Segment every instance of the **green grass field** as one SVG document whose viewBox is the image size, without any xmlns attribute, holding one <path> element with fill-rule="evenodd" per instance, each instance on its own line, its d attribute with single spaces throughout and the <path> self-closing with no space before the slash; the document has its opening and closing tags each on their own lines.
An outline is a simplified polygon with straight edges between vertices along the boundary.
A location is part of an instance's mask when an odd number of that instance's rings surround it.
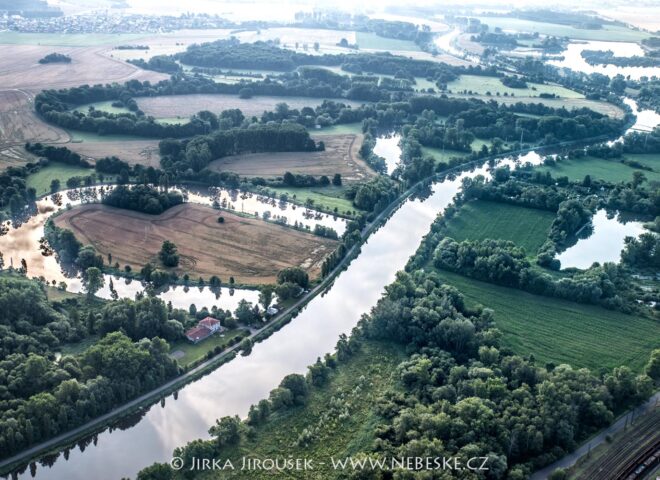
<svg viewBox="0 0 660 480">
<path fill-rule="evenodd" d="M 498 91 L 502 96 L 505 92 L 509 95 L 513 94 L 517 97 L 533 97 L 537 96 L 541 93 L 548 93 L 557 95 L 563 98 L 585 98 L 582 94 L 558 85 L 528 83 L 528 88 L 509 88 L 502 84 L 500 78 L 475 75 L 461 75 L 459 78 L 447 84 L 447 88 L 455 93 L 461 93 L 465 90 L 478 94 L 484 95 L 489 91 L 494 97 Z"/>
<path fill-rule="evenodd" d="M 335 125 L 318 129 L 310 129 L 310 134 L 321 135 L 328 135 L 351 134 L 362 134 L 362 122 L 357 122 L 355 123 L 343 124 Z"/>
<path fill-rule="evenodd" d="M 273 187 L 269 187 L 269 189 L 277 192 L 278 196 L 283 193 L 288 194 L 289 200 L 298 203 L 305 204 L 309 198 L 314 201 L 314 206 L 318 208 L 320 206 L 325 210 L 333 211 L 336 207 L 339 213 L 358 211 L 351 201 L 344 197 L 345 187 L 339 187 L 330 186 L 326 187 L 295 188 Z"/>
<path fill-rule="evenodd" d="M 244 456 L 252 458 L 284 458 L 283 452 L 295 451 L 296 456 L 314 459 L 314 469 L 305 471 L 288 471 L 287 478 L 303 478 L 307 480 L 324 480 L 337 477 L 337 472 L 332 469 L 330 457 L 341 458 L 363 451 L 368 450 L 375 436 L 375 428 L 382 422 L 373 410 L 379 394 L 395 385 L 396 367 L 405 357 L 402 347 L 387 343 L 365 341 L 359 350 L 331 374 L 330 379 L 324 386 L 313 388 L 304 406 L 291 409 L 279 414 L 273 414 L 268 421 L 256 427 L 254 436 L 242 441 L 239 446 L 223 448 L 222 457 L 231 459 L 234 465 L 240 465 L 240 458 Z M 237 469 L 222 472 L 222 478 L 265 478 L 273 475 L 265 472 L 256 475 L 254 471 Z M 304 429 L 318 432 L 307 446 L 296 446 L 299 436 Z"/>
<path fill-rule="evenodd" d="M 121 134 L 111 135 L 100 135 L 96 133 L 74 130 L 67 130 L 67 132 L 71 137 L 71 141 L 75 143 L 86 142 L 120 141 L 147 140 L 150 138 L 133 135 L 125 135 Z"/>
<path fill-rule="evenodd" d="M 655 321 L 604 309 L 598 306 L 581 304 L 564 300 L 530 294 L 516 289 L 503 287 L 470 279 L 457 274 L 441 271 L 440 275 L 443 280 L 457 288 L 466 298 L 469 304 L 481 304 L 494 310 L 497 328 L 503 332 L 503 344 L 523 355 L 533 354 L 539 362 L 569 363 L 574 367 L 587 367 L 594 371 L 609 370 L 623 364 L 639 372 L 648 360 L 651 350 L 660 344 L 660 332 Z"/>
<path fill-rule="evenodd" d="M 556 216 L 551 212 L 522 207 L 501 203 L 476 200 L 463 205 L 455 216 L 447 222 L 446 235 L 459 241 L 470 240 L 498 239 L 511 241 L 524 248 L 529 256 L 535 256 L 537 251 L 546 240 L 550 226 Z"/>
<path fill-rule="evenodd" d="M 51 162 L 52 163 L 27 177 L 27 187 L 36 189 L 37 196 L 42 196 L 50 193 L 50 185 L 52 180 L 56 179 L 60 180 L 62 189 L 66 189 L 66 182 L 69 178 L 77 176 L 87 176 L 95 172 L 94 169 L 85 168 L 64 164 Z"/>
<path fill-rule="evenodd" d="M 145 37 L 145 34 L 86 34 L 26 33 L 5 31 L 0 33 L 0 44 L 17 44 L 40 45 L 65 46 L 94 46 L 112 44 L 121 44 L 127 42 L 132 42 Z"/>
<path fill-rule="evenodd" d="M 411 41 L 401 40 L 382 37 L 379 36 L 374 33 L 362 32 L 356 32 L 356 37 L 357 43 L 360 49 L 369 49 L 391 51 L 421 51 L 418 45 Z"/>
<path fill-rule="evenodd" d="M 480 21 L 486 24 L 492 29 L 498 27 L 504 30 L 513 30 L 519 32 L 527 32 L 532 33 L 537 32 L 541 34 L 562 37 L 566 36 L 573 39 L 588 40 L 632 42 L 636 42 L 649 37 L 650 33 L 632 30 L 621 26 L 606 25 L 601 29 L 595 30 L 574 28 L 570 26 L 543 22 L 539 22 L 507 17 L 477 17 Z"/>
<path fill-rule="evenodd" d="M 421 148 L 423 156 L 430 156 L 434 158 L 437 162 L 448 162 L 451 158 L 456 157 L 464 157 L 470 154 L 460 151 L 448 149 L 444 150 L 440 148 L 422 146 Z"/>
<path fill-rule="evenodd" d="M 79 112 L 87 114 L 90 106 L 95 108 L 93 109 L 105 112 L 114 114 L 125 113 L 132 113 L 129 109 L 125 107 L 116 107 L 111 104 L 115 101 L 105 101 L 101 102 L 98 102 L 82 105 L 74 109 L 73 111 Z"/>
<path fill-rule="evenodd" d="M 563 160 L 552 166 L 541 166 L 537 169 L 550 172 L 553 177 L 566 176 L 571 180 L 583 180 L 586 175 L 590 175 L 593 180 L 604 180 L 610 182 L 628 182 L 632 180 L 634 171 L 639 171 L 643 173 L 648 181 L 660 181 L 660 154 L 626 154 L 625 157 L 639 162 L 654 169 L 656 171 L 648 171 L 632 167 L 617 160 L 608 160 L 592 157 L 587 157 L 571 160 Z"/>
<path fill-rule="evenodd" d="M 177 341 L 170 344 L 170 353 L 180 351 L 184 353 L 184 356 L 178 359 L 179 364 L 184 366 L 203 357 L 217 346 L 226 347 L 229 341 L 244 331 L 244 329 L 237 329 L 225 332 L 224 335 L 216 334 L 207 339 L 196 344 L 192 343 L 186 339 Z"/>
</svg>

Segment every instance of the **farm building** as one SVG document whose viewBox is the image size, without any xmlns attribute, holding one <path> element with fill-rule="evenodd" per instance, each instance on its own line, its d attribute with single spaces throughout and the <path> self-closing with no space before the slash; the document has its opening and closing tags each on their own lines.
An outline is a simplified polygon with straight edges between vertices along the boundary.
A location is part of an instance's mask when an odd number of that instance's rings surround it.
<svg viewBox="0 0 660 480">
<path fill-rule="evenodd" d="M 215 333 L 223 330 L 219 320 L 212 317 L 208 316 L 198 322 L 197 326 L 190 329 L 184 334 L 192 343 L 197 343 L 207 338 Z"/>
</svg>

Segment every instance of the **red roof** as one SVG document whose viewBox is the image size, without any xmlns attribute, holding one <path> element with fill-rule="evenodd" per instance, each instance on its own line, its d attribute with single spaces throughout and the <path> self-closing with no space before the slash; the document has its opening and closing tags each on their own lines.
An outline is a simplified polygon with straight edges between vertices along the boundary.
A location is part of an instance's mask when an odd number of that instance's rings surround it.
<svg viewBox="0 0 660 480">
<path fill-rule="evenodd" d="M 203 326 L 197 326 L 192 328 L 185 333 L 186 337 L 193 341 L 196 341 L 204 339 L 211 335 L 212 331 Z"/>
<path fill-rule="evenodd" d="M 212 317 L 208 316 L 198 322 L 198 326 L 203 326 L 209 328 L 211 328 L 217 325 L 220 325 L 220 321 Z"/>
</svg>

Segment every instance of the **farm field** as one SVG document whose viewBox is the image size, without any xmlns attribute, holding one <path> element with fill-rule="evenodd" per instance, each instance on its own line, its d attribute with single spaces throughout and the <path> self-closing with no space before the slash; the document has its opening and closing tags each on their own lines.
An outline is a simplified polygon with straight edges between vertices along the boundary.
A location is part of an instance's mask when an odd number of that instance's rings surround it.
<svg viewBox="0 0 660 480">
<path fill-rule="evenodd" d="M 243 176 L 252 176 L 275 177 L 282 176 L 287 171 L 298 174 L 306 174 L 316 176 L 326 175 L 331 179 L 335 173 L 341 174 L 343 181 L 350 182 L 363 181 L 376 174 L 359 156 L 359 150 L 363 139 L 362 135 L 325 135 L 314 140 L 322 140 L 325 144 L 325 150 L 313 152 L 290 152 L 254 153 L 230 156 L 215 160 L 208 165 L 211 170 L 233 172 Z"/>
<path fill-rule="evenodd" d="M 104 256 L 110 253 L 121 266 L 128 264 L 138 270 L 149 261 L 158 264 L 157 255 L 163 240 L 170 240 L 177 245 L 181 259 L 176 271 L 206 278 L 216 275 L 226 282 L 232 275 L 238 283 L 253 284 L 275 283 L 278 272 L 287 267 L 298 266 L 307 270 L 312 278 L 319 276 L 322 261 L 335 247 L 335 241 L 252 218 L 247 218 L 199 205 L 183 204 L 169 209 L 162 214 L 156 216 L 94 204 L 80 207 L 66 212 L 55 219 L 56 225 L 70 229 L 85 244 L 91 244 Z M 226 219 L 222 225 L 216 221 L 220 214 Z"/>
<path fill-rule="evenodd" d="M 1 45 L 3 54 L 0 58 L 0 84 L 4 89 L 15 88 L 39 90 L 45 88 L 60 88 L 105 82 L 120 82 L 136 79 L 143 81 L 147 80 L 156 82 L 169 77 L 157 72 L 143 70 L 129 64 L 110 58 L 104 54 L 106 47 L 52 47 L 41 45 Z M 58 63 L 44 64 L 39 64 L 38 60 L 53 52 L 65 54 L 71 57 L 72 62 L 67 64 Z"/>
<path fill-rule="evenodd" d="M 317 136 L 324 135 L 351 134 L 362 134 L 362 122 L 356 122 L 358 123 L 341 124 L 324 127 L 320 129 L 314 129 L 309 132 Z"/>
<path fill-rule="evenodd" d="M 256 96 L 249 99 L 241 99 L 237 95 L 217 94 L 191 94 L 184 95 L 149 97 L 140 97 L 136 99 L 140 108 L 146 115 L 150 115 L 156 118 L 188 117 L 202 110 L 208 110 L 217 113 L 223 110 L 237 108 L 241 110 L 246 117 L 259 116 L 265 111 L 272 111 L 278 103 L 286 103 L 292 109 L 300 109 L 306 106 L 313 107 L 323 104 L 324 98 L 294 97 Z M 333 99 L 354 107 L 359 107 L 363 103 L 342 99 Z"/>
<path fill-rule="evenodd" d="M 69 33 L 29 33 L 4 31 L 0 33 L 0 44 L 42 45 L 53 46 L 69 46 L 73 47 L 118 44 L 125 42 L 133 42 L 144 37 L 144 34 L 113 34 L 91 33 L 87 34 Z"/>
<path fill-rule="evenodd" d="M 100 140 L 92 140 L 70 143 L 65 146 L 71 150 L 92 161 L 109 156 L 115 156 L 132 165 L 139 164 L 156 168 L 160 168 L 160 159 L 158 146 L 159 140 L 146 140 L 142 139 L 138 140 L 126 140 L 116 139 L 117 136 L 107 136 Z M 77 131 L 73 138 L 80 138 L 79 134 Z"/>
<path fill-rule="evenodd" d="M 635 42 L 650 36 L 647 32 L 637 31 L 620 26 L 604 25 L 602 29 L 593 30 L 591 29 L 581 29 L 570 26 L 551 23 L 533 21 L 509 17 L 476 17 L 482 22 L 486 24 L 492 29 L 498 27 L 508 31 L 526 32 L 531 33 L 537 32 L 544 35 L 551 35 L 561 37 L 565 36 L 574 39 L 584 40 L 623 41 Z"/>
<path fill-rule="evenodd" d="M 604 180 L 610 182 L 630 182 L 633 177 L 633 173 L 637 171 L 642 172 L 648 181 L 660 181 L 660 155 L 656 154 L 625 154 L 625 158 L 639 162 L 654 169 L 656 171 L 650 171 L 643 169 L 635 168 L 629 165 L 622 163 L 617 159 L 610 160 L 591 157 L 586 157 L 578 159 L 566 160 L 561 161 L 552 166 L 541 166 L 536 168 L 542 171 L 549 171 L 553 177 L 566 176 L 571 180 L 583 180 L 586 175 L 590 175 L 592 180 Z"/>
<path fill-rule="evenodd" d="M 38 157 L 28 152 L 23 147 L 16 145 L 18 146 L 11 146 L 0 150 L 0 172 L 10 167 L 17 167 L 26 165 L 28 163 L 37 161 Z"/>
<path fill-rule="evenodd" d="M 423 146 L 422 145 L 421 149 L 424 156 L 430 156 L 434 158 L 437 162 L 448 162 L 451 158 L 456 157 L 463 157 L 469 155 L 469 153 L 461 151 L 448 149 L 444 150 L 440 148 Z"/>
<path fill-rule="evenodd" d="M 614 367 L 625 365 L 636 371 L 640 371 L 648 360 L 649 354 L 660 343 L 660 335 L 655 321 L 604 309 L 598 306 L 582 304 L 554 298 L 535 295 L 515 289 L 495 285 L 475 280 L 450 272 L 438 271 L 441 278 L 447 283 L 456 287 L 466 298 L 469 304 L 481 304 L 495 311 L 496 327 L 503 332 L 503 344 L 521 355 L 533 354 L 540 363 L 552 362 L 556 364 L 567 363 L 576 368 L 586 367 L 598 372 L 609 371 Z"/>
<path fill-rule="evenodd" d="M 32 94 L 19 90 L 5 90 L 0 92 L 0 149 L 24 145 L 26 141 L 35 142 L 62 143 L 69 140 L 69 136 L 64 130 L 46 123 L 40 119 L 34 111 L 32 103 Z"/>
<path fill-rule="evenodd" d="M 452 81 L 447 84 L 447 88 L 455 93 L 461 93 L 466 90 L 476 94 L 485 95 L 489 91 L 494 97 L 499 92 L 500 94 L 515 95 L 515 97 L 535 97 L 542 93 L 554 94 L 563 98 L 572 98 L 581 99 L 585 97 L 580 93 L 558 85 L 529 83 L 527 88 L 511 88 L 504 85 L 499 77 L 492 77 L 476 75 L 461 75 L 458 79 Z"/>
<path fill-rule="evenodd" d="M 327 382 L 322 386 L 312 388 L 305 404 L 270 416 L 266 422 L 255 427 L 255 435 L 236 446 L 223 447 L 223 458 L 229 458 L 238 466 L 242 456 L 253 458 L 280 458 L 283 451 L 289 451 L 295 446 L 295 452 L 302 457 L 317 459 L 342 458 L 368 449 L 375 436 L 375 430 L 382 421 L 374 409 L 376 398 L 397 383 L 396 366 L 406 358 L 402 347 L 383 342 L 365 341 L 357 352 L 333 370 Z M 292 474 L 291 478 L 303 478 L 313 480 L 323 480 L 335 478 L 330 461 L 323 464 L 315 461 L 313 470 L 306 470 L 304 477 Z M 254 479 L 254 472 L 237 469 L 223 472 L 223 477 Z M 296 446 L 299 436 L 305 430 L 318 432 L 308 446 Z"/>
<path fill-rule="evenodd" d="M 499 103 L 509 105 L 519 103 L 539 103 L 554 108 L 565 108 L 568 110 L 583 108 L 588 108 L 599 113 L 617 118 L 622 118 L 626 115 L 622 109 L 615 105 L 602 101 L 579 98 L 553 98 L 528 97 L 518 96 L 512 97 L 480 95 L 476 94 L 460 94 L 452 93 L 447 96 L 461 98 L 477 98 L 486 102 L 493 100 Z"/>
<path fill-rule="evenodd" d="M 50 193 L 50 185 L 52 180 L 57 179 L 61 182 L 62 189 L 66 188 L 66 182 L 69 178 L 77 176 L 85 177 L 96 172 L 92 169 L 65 164 L 53 162 L 47 166 L 42 168 L 37 172 L 28 176 L 26 182 L 27 186 L 36 189 L 37 196 L 42 196 Z"/>
<path fill-rule="evenodd" d="M 418 45 L 411 41 L 382 37 L 370 32 L 356 32 L 356 42 L 361 50 L 375 50 L 398 51 L 421 51 Z"/>
<path fill-rule="evenodd" d="M 72 110 L 75 112 L 80 112 L 86 114 L 92 106 L 94 110 L 102 111 L 113 114 L 128 113 L 132 113 L 129 109 L 125 107 L 117 107 L 112 105 L 113 101 L 105 101 L 101 102 L 98 102 L 82 105 Z"/>
<path fill-rule="evenodd" d="M 269 187 L 268 189 L 276 192 L 278 196 L 282 194 L 287 194 L 289 199 L 304 205 L 311 200 L 315 208 L 321 208 L 326 211 L 332 211 L 336 208 L 338 213 L 342 213 L 359 211 L 352 202 L 345 197 L 345 187 L 340 187 L 329 186 L 327 187 L 287 188 L 283 187 Z"/>
<path fill-rule="evenodd" d="M 546 241 L 550 226 L 556 216 L 552 212 L 516 206 L 502 203 L 476 200 L 463 205 L 454 217 L 447 221 L 446 235 L 458 241 L 469 240 L 497 239 L 511 241 L 524 248 L 528 256 L 534 256 L 542 244 Z"/>
</svg>

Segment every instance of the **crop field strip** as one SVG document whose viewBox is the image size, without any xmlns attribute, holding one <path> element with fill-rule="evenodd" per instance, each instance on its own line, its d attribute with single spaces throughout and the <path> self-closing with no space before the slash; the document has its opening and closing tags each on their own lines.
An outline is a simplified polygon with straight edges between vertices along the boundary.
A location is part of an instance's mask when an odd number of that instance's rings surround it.
<svg viewBox="0 0 660 480">
<path fill-rule="evenodd" d="M 234 172 L 242 176 L 279 177 L 288 171 L 292 173 L 318 176 L 325 175 L 331 178 L 335 173 L 339 173 L 345 182 L 352 182 L 365 181 L 376 174 L 359 156 L 359 150 L 363 139 L 363 135 L 344 135 L 332 135 L 314 136 L 315 141 L 323 141 L 325 145 L 325 150 L 317 152 L 275 152 L 237 155 L 225 157 L 213 161 L 209 166 L 210 170 Z"/>
<path fill-rule="evenodd" d="M 626 365 L 639 372 L 648 360 L 649 352 L 660 343 L 660 335 L 655 320 L 607 310 L 595 305 L 581 304 L 565 300 L 537 295 L 468 278 L 451 272 L 439 271 L 440 277 L 447 283 L 456 287 L 470 304 L 480 304 L 494 310 L 496 325 L 503 333 L 503 344 L 521 355 L 533 354 L 541 362 L 567 363 L 576 368 L 586 367 L 596 371 L 610 370 L 621 365 Z"/>
<path fill-rule="evenodd" d="M 469 202 L 461 207 L 455 216 L 447 222 L 447 235 L 459 241 L 470 240 L 498 239 L 511 241 L 524 248 L 528 256 L 535 256 L 538 250 L 547 238 L 548 233 L 555 216 L 552 212 L 500 203 L 478 200 Z"/>
</svg>

